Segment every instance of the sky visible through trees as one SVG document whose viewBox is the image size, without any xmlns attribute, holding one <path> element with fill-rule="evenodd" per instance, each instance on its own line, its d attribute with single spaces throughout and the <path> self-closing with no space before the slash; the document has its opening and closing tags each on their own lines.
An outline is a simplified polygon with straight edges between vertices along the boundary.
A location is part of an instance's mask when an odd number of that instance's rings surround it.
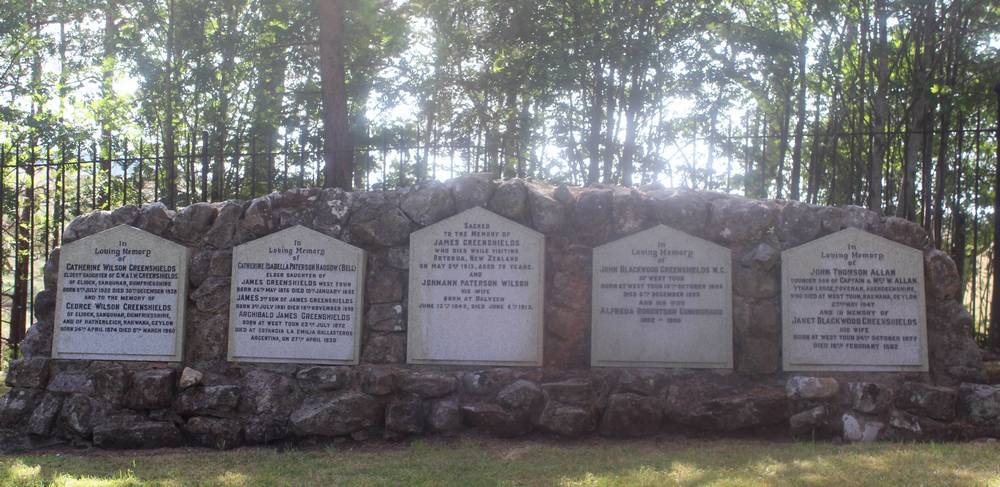
<svg viewBox="0 0 1000 487">
<path fill-rule="evenodd" d="M 997 94 L 992 90 L 1000 80 L 1000 5 L 993 1 L 856 0 L 851 2 L 638 0 L 379 0 L 6 0 L 0 6 L 0 145 L 5 166 L 3 204 L 4 294 L 11 294 L 16 221 L 46 221 L 57 216 L 43 207 L 42 177 L 29 162 L 58 161 L 71 165 L 52 168 L 60 190 L 81 191 L 99 205 L 121 204 L 124 185 L 137 199 L 176 198 L 173 204 L 258 195 L 276 187 L 335 183 L 360 189 L 390 188 L 467 172 L 491 172 L 498 177 L 532 177 L 558 183 L 660 184 L 822 204 L 864 206 L 922 223 L 936 246 L 954 255 L 981 303 L 966 303 L 985 316 L 987 288 L 971 283 L 990 278 L 996 156 Z M 77 174 L 71 164 L 97 158 L 97 170 Z M 322 168 L 335 163 L 351 169 L 339 176 Z M 182 162 L 205 150 L 205 165 Z M 39 237 L 30 232 L 19 237 L 42 249 Z M 159 157 L 163 164 L 132 164 L 142 157 Z"/>
</svg>

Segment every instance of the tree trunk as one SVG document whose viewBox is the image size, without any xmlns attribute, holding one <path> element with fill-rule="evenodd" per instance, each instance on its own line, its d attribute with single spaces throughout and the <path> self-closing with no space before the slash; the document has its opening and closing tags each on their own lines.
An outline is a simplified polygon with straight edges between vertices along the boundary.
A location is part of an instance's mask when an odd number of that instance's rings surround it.
<svg viewBox="0 0 1000 487">
<path fill-rule="evenodd" d="M 25 336 L 30 316 L 29 306 L 31 290 L 32 271 L 33 217 L 35 210 L 35 166 L 37 162 L 36 148 L 38 144 L 38 130 L 30 130 L 28 143 L 31 151 L 27 164 L 23 164 L 24 170 L 24 196 L 14 193 L 20 205 L 15 211 L 20 211 L 15 230 L 15 270 L 10 319 L 9 340 L 16 352 L 20 343 Z M 36 47 L 33 52 L 30 87 L 32 93 L 40 93 L 41 87 L 42 63 L 40 49 Z M 33 97 L 30 108 L 33 119 L 42 111 L 42 103 Z M 35 25 L 34 33 L 35 39 L 40 39 L 40 16 L 36 14 L 31 17 Z M 30 13 L 38 6 L 30 1 L 27 6 Z M 20 161 L 16 161 L 14 171 L 19 171 Z"/>
<path fill-rule="evenodd" d="M 838 115 L 834 115 L 834 117 L 830 122 L 829 132 L 830 139 L 829 144 L 829 153 L 830 157 L 828 166 L 831 168 L 831 174 L 829 179 L 830 185 L 826 204 L 829 206 L 835 206 L 841 203 L 838 193 L 839 189 L 839 172 L 840 166 L 839 147 L 841 127 L 841 122 Z"/>
<path fill-rule="evenodd" d="M 102 161 L 102 170 L 111 171 L 112 129 L 112 123 L 110 115 L 112 112 L 110 104 L 113 96 L 114 63 L 116 52 L 115 48 L 117 35 L 116 16 L 117 5 L 115 0 L 107 0 L 105 7 L 105 22 L 103 36 L 102 74 L 101 95 L 104 105 L 101 111 L 101 145 L 108 151 Z"/>
<path fill-rule="evenodd" d="M 794 146 L 792 158 L 792 166 L 790 180 L 790 200 L 800 200 L 801 163 L 803 144 L 803 132 L 805 127 L 807 86 L 806 61 L 808 55 L 807 34 L 804 26 L 799 43 L 798 73 L 799 77 L 799 91 L 797 99 L 797 109 Z"/>
<path fill-rule="evenodd" d="M 168 208 L 176 209 L 177 183 L 175 156 L 176 152 L 173 113 L 173 79 L 174 71 L 173 67 L 174 55 L 174 26 L 175 22 L 174 11 L 174 0 L 169 0 L 168 5 L 167 50 L 167 56 L 165 68 L 165 107 L 163 124 L 164 163 L 166 171 L 165 191 L 166 199 L 165 203 Z"/>
<path fill-rule="evenodd" d="M 807 202 L 811 204 L 816 204 L 818 196 L 818 191 L 821 168 L 819 162 L 819 155 L 821 143 L 820 130 L 820 110 L 818 100 L 814 116 L 812 132 L 813 136 L 810 153 L 808 182 L 807 189 Z"/>
<path fill-rule="evenodd" d="M 958 291 L 958 301 L 963 303 L 963 296 L 965 288 L 966 232 L 966 214 L 962 204 L 962 197 L 965 191 L 963 187 L 963 178 L 964 172 L 962 159 L 964 136 L 964 120 L 963 116 L 959 110 L 958 119 L 958 127 L 956 157 L 954 171 L 954 195 L 952 199 L 952 227 L 951 252 L 952 258 L 956 265 L 961 285 Z"/>
<path fill-rule="evenodd" d="M 949 174 L 946 160 L 948 147 L 951 112 L 951 104 L 946 99 L 943 103 L 941 114 L 941 132 L 938 150 L 938 157 L 936 167 L 933 214 L 933 230 L 932 237 L 934 246 L 939 249 L 944 245 L 942 230 L 943 229 L 945 188 Z"/>
<path fill-rule="evenodd" d="M 273 55 L 265 57 L 254 90 L 254 102 L 250 132 L 250 136 L 256 152 L 249 155 L 251 163 L 250 174 L 250 198 L 261 193 L 260 186 L 267 192 L 274 172 L 271 150 L 278 141 L 278 129 L 283 109 L 283 96 L 288 60 L 285 48 L 272 50 Z"/>
<path fill-rule="evenodd" d="M 941 129 L 938 147 L 937 172 L 935 184 L 934 205 L 934 245 L 940 249 L 944 246 L 942 230 L 944 215 L 944 198 L 948 175 L 947 153 L 950 140 L 950 126 L 952 115 L 952 94 L 957 83 L 958 57 L 958 46 L 961 34 L 959 14 L 957 8 L 952 15 L 952 26 L 944 37 L 946 46 L 946 53 L 944 73 L 944 84 L 946 89 L 941 96 Z M 961 147 L 957 151 L 960 157 Z M 955 178 L 960 178 L 960 174 L 956 174 Z M 961 171 L 959 166 L 955 171 Z M 952 8 L 957 6 L 953 3 Z"/>
<path fill-rule="evenodd" d="M 29 162 L 24 166 L 25 178 L 24 196 L 21 201 L 19 224 L 16 230 L 16 248 L 17 252 L 15 256 L 16 271 L 14 277 L 14 287 L 12 296 L 9 340 L 13 347 L 17 347 L 26 334 L 29 311 L 28 305 L 29 301 L 31 275 L 30 270 L 31 265 L 30 250 L 32 244 L 31 233 L 32 226 L 31 215 L 34 210 L 35 193 L 34 188 L 34 166 L 36 162 L 34 151 Z M 38 138 L 33 134 L 30 138 L 33 147 Z"/>
<path fill-rule="evenodd" d="M 886 0 L 874 0 L 874 11 L 877 21 L 877 37 L 876 52 L 877 71 L 876 78 L 877 86 L 873 103 L 872 128 L 874 132 L 873 145 L 869 162 L 868 188 L 869 194 L 868 202 L 869 209 L 880 211 L 882 206 L 882 166 L 885 160 L 887 151 L 887 143 L 886 136 L 888 117 L 888 56 Z"/>
<path fill-rule="evenodd" d="M 743 164 L 744 168 L 743 173 L 743 194 L 745 198 L 750 198 L 751 164 L 752 156 L 751 145 L 756 131 L 756 127 L 751 128 L 750 123 L 750 113 L 748 112 L 744 117 L 744 133 L 747 139 L 743 141 Z"/>
<path fill-rule="evenodd" d="M 418 182 L 423 181 L 428 179 L 428 169 L 430 162 L 430 151 L 433 140 L 435 117 L 435 109 L 432 97 L 428 102 L 425 117 L 425 133 L 422 141 L 423 145 L 422 156 L 416 167 L 416 177 Z"/>
<path fill-rule="evenodd" d="M 323 113 L 324 151 L 324 186 L 341 188 L 348 191 L 352 189 L 353 161 L 353 152 L 349 145 L 345 58 L 345 42 L 344 35 L 345 7 L 344 0 L 319 0 L 320 38 L 320 71 Z"/>
<path fill-rule="evenodd" d="M 907 138 L 905 142 L 905 149 L 899 203 L 897 210 L 897 216 L 916 222 L 916 210 L 918 201 L 916 199 L 916 187 L 918 156 L 923 143 L 922 130 L 926 125 L 925 114 L 929 106 L 929 68 L 926 64 L 925 44 L 922 40 L 926 34 L 924 30 L 926 26 L 914 25 L 913 34 L 914 66 L 911 73 L 912 99 L 908 113 Z M 913 12 L 916 24 L 927 24 L 927 20 L 922 20 L 927 13 Z M 901 47 L 904 51 L 909 48 L 905 43 Z"/>
<path fill-rule="evenodd" d="M 759 138 L 761 121 L 761 115 L 759 109 L 751 115 L 753 118 L 753 124 L 748 132 L 749 138 L 747 142 L 744 181 L 745 186 L 743 195 L 747 198 L 751 198 L 756 197 L 754 183 L 754 160 L 757 154 L 757 146 Z"/>
<path fill-rule="evenodd" d="M 918 68 L 921 82 L 918 86 L 920 98 L 924 101 L 921 105 L 922 110 L 916 113 L 920 118 L 921 141 L 922 145 L 921 152 L 921 202 L 922 224 L 926 232 L 933 237 L 932 218 L 933 214 L 932 199 L 932 181 L 931 166 L 933 162 L 933 139 L 934 105 L 930 90 L 933 83 L 934 73 L 933 57 L 936 49 L 935 42 L 936 25 L 934 11 L 934 2 L 925 2 L 923 20 L 921 24 L 923 45 Z"/>
<path fill-rule="evenodd" d="M 916 221 L 916 198 L 915 191 L 916 169 L 916 162 L 920 140 L 918 121 L 919 113 L 923 109 L 919 106 L 922 102 L 918 96 L 908 115 L 909 120 L 907 137 L 905 142 L 903 164 L 901 179 L 901 187 L 897 209 L 897 216 L 912 221 Z"/>
<path fill-rule="evenodd" d="M 990 325 L 989 334 L 989 344 L 994 348 L 1000 347 L 1000 285 L 996 282 L 1000 274 L 1000 191 L 994 191 L 993 226 L 993 252 L 992 261 L 994 278 L 992 288 Z M 997 111 L 996 142 L 997 160 L 1000 161 L 1000 82 L 994 88 L 997 100 Z M 1000 188 L 1000 164 L 995 164 L 994 188 Z"/>
<path fill-rule="evenodd" d="M 235 68 L 236 42 L 236 31 L 238 27 L 239 11 L 235 8 L 227 11 L 225 30 L 220 35 L 224 37 L 222 41 L 222 61 L 220 69 L 217 96 L 219 101 L 219 105 L 213 130 L 216 151 L 213 158 L 212 179 L 212 185 L 211 189 L 213 201 L 223 201 L 225 197 L 225 155 L 229 134 L 229 108 L 231 97 L 229 82 L 230 76 Z"/>
<path fill-rule="evenodd" d="M 767 199 L 767 176 L 768 172 L 767 149 L 770 141 L 769 137 L 770 127 L 766 112 L 762 116 L 760 140 L 760 157 L 758 165 L 758 189 L 755 197 L 759 199 Z"/>
<path fill-rule="evenodd" d="M 605 114 L 603 141 L 603 164 L 602 179 L 605 184 L 614 184 L 614 165 L 616 152 L 618 119 L 615 112 L 620 99 L 623 106 L 625 102 L 624 87 L 627 74 L 624 67 L 619 68 L 619 82 L 616 86 L 614 82 L 616 70 L 610 61 L 608 64 L 608 75 L 604 85 L 604 99 L 606 107 Z"/>
<path fill-rule="evenodd" d="M 784 163 L 788 148 L 788 141 L 791 112 L 791 101 L 792 91 L 790 87 L 785 91 L 785 96 L 783 102 L 783 114 L 780 127 L 780 135 L 778 155 L 776 165 L 776 176 L 775 180 L 776 188 L 775 199 L 782 199 L 784 186 Z"/>
<path fill-rule="evenodd" d="M 627 187 L 632 186 L 633 161 L 637 146 L 636 142 L 638 129 L 637 124 L 638 115 L 642 107 L 642 73 L 646 70 L 641 66 L 636 64 L 631 75 L 630 88 L 628 95 L 628 99 L 626 117 L 626 138 L 622 158 L 620 164 L 621 184 Z"/>
<path fill-rule="evenodd" d="M 981 130 L 981 111 L 977 111 L 975 132 L 973 142 L 975 149 L 973 171 L 972 226 L 972 234 L 973 238 L 971 258 L 971 277 L 973 285 L 971 287 L 971 305 L 973 321 L 973 333 L 978 325 L 980 315 L 976 314 L 977 306 L 977 290 L 980 280 L 979 258 L 980 254 L 979 247 L 979 210 L 981 175 Z"/>
<path fill-rule="evenodd" d="M 603 106 L 604 81 L 602 64 L 597 61 L 593 61 L 591 67 L 592 72 L 591 77 L 593 83 L 589 125 L 590 125 L 590 133 L 588 139 L 589 168 L 588 181 L 589 184 L 597 184 L 600 180 L 600 141 Z"/>
<path fill-rule="evenodd" d="M 516 119 L 517 113 L 517 91 L 518 87 L 511 84 L 508 88 L 505 98 L 504 116 L 504 131 L 502 137 L 503 156 L 502 161 L 503 168 L 501 174 L 503 178 L 517 177 L 519 164 L 518 157 L 518 149 L 516 145 L 517 133 L 516 135 L 517 127 Z"/>
<path fill-rule="evenodd" d="M 718 102 L 711 108 L 709 123 L 708 146 L 706 169 L 706 189 L 711 192 L 714 188 L 714 166 L 716 138 L 716 131 L 718 108 Z"/>
<path fill-rule="evenodd" d="M 921 142 L 921 209 L 922 225 L 933 240 L 933 196 L 932 183 L 933 179 L 931 169 L 933 162 L 933 109 L 932 104 L 929 99 L 920 120 Z"/>
</svg>

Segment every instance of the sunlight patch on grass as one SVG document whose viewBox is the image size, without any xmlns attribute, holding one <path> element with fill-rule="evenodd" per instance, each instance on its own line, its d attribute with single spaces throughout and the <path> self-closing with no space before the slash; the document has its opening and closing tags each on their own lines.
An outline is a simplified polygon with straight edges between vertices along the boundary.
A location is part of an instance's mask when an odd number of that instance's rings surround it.
<svg viewBox="0 0 1000 487">
<path fill-rule="evenodd" d="M 62 474 L 56 475 L 47 481 L 38 475 L 31 481 L 25 481 L 22 485 L 50 485 L 54 487 L 134 487 L 146 485 L 147 484 L 138 478 L 131 471 L 125 471 L 106 477 L 82 476 L 77 476 L 66 474 Z"/>
<path fill-rule="evenodd" d="M 991 485 L 1000 487 L 1000 443 L 836 445 L 823 443 L 784 443 L 757 441 L 668 439 L 619 442 L 584 440 L 579 442 L 472 440 L 453 440 L 419 440 L 407 445 L 389 444 L 340 446 L 326 449 L 277 451 L 268 449 L 246 448 L 223 452 L 195 449 L 175 449 L 153 453 L 139 452 L 45 455 L 0 458 L 0 485 L 141 486 L 224 485 L 228 486 L 307 485 L 428 485 L 490 486 L 503 485 L 623 486 L 642 485 L 654 486 L 833 485 L 841 486 L 864 485 Z"/>
<path fill-rule="evenodd" d="M 18 461 L 7 467 L 6 477 L 17 482 L 22 482 L 26 483 L 31 482 L 36 482 L 40 479 L 41 471 L 41 465 L 32 465 L 30 466 L 22 462 Z"/>
<path fill-rule="evenodd" d="M 669 480 L 677 484 L 689 484 L 697 482 L 704 478 L 705 474 L 704 470 L 690 464 L 678 462 L 674 462 L 670 466 L 668 473 Z"/>
<path fill-rule="evenodd" d="M 251 485 L 253 484 L 247 476 L 246 474 L 232 471 L 228 471 L 216 477 L 213 483 L 217 485 L 228 486 L 234 487 Z"/>
</svg>

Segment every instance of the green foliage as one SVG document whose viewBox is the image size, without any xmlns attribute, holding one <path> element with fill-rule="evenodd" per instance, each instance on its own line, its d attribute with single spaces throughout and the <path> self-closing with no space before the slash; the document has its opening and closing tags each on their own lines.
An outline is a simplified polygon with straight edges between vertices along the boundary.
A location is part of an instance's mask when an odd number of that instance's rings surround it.
<svg viewBox="0 0 1000 487">
<path fill-rule="evenodd" d="M 1000 10 L 990 1 L 944 2 L 814 2 L 615 0 L 346 0 L 345 45 L 349 137 L 365 187 L 387 188 L 458 171 L 488 171 L 500 177 L 527 176 L 562 183 L 664 184 L 743 193 L 753 197 L 786 197 L 800 185 L 799 199 L 821 204 L 870 206 L 926 222 L 935 244 L 945 249 L 963 233 L 969 256 L 990 246 L 993 182 L 988 176 L 997 148 L 987 129 L 996 125 L 995 94 Z M 208 133 L 211 163 L 223 165 L 224 197 L 253 197 L 280 183 L 319 182 L 324 144 L 318 8 L 315 0 L 158 0 L 152 1 L 8 0 L 0 8 L 0 146 L 22 148 L 17 164 L 43 159 L 81 163 L 82 210 L 124 204 L 122 176 L 131 159 L 94 165 L 92 158 L 168 156 L 177 167 L 179 204 L 197 201 L 199 166 L 187 164 L 200 153 L 203 131 Z M 127 167 L 133 203 L 163 196 L 165 167 Z M 43 192 L 28 193 L 4 194 L 4 243 L 12 241 L 13 201 L 34 201 L 36 224 L 59 219 L 42 209 Z M 931 136 L 927 151 L 917 131 L 962 125 L 983 127 L 980 139 L 968 135 L 960 148 L 953 132 Z M 295 179 L 276 166 L 290 158 L 244 154 L 269 150 L 294 154 Z M 881 202 L 870 201 L 871 166 L 878 166 Z M 964 208 L 971 217 L 965 226 L 953 226 L 955 208 Z M 77 171 L 71 171 L 64 187 L 74 194 Z M 974 186 L 977 155 L 983 172 Z M 1 175 L 10 189 L 12 170 Z M 880 150 L 875 134 L 886 134 Z M 799 179 L 791 180 L 797 160 Z"/>
</svg>

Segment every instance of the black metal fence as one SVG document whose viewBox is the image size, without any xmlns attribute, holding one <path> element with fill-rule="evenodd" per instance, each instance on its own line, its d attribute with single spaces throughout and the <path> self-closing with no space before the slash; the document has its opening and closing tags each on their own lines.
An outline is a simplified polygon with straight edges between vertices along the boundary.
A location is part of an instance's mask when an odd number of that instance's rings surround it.
<svg viewBox="0 0 1000 487">
<path fill-rule="evenodd" d="M 245 151 L 225 152 L 211 148 L 207 133 L 175 148 L 173 156 L 165 154 L 161 144 L 118 139 L 101 144 L 0 143 L 0 347 L 13 351 L 34 319 L 34 296 L 40 289 L 44 263 L 51 249 L 59 246 L 66 224 L 77 216 L 94 210 L 157 201 L 181 207 L 195 202 L 253 198 L 276 190 L 323 185 L 323 153 L 306 149 L 306 144 L 281 144 L 276 151 L 273 141 L 261 149 L 251 136 Z M 469 172 L 491 172 L 498 178 L 518 175 L 552 180 L 552 167 L 561 169 L 555 180 L 582 185 L 587 179 L 583 161 L 546 160 L 546 151 L 522 151 L 520 147 L 485 147 L 471 143 L 432 146 L 392 143 L 376 137 L 373 143 L 354 149 L 356 189 L 382 190 L 426 179 L 443 179 Z M 790 136 L 762 133 L 735 134 L 731 132 L 670 142 L 660 153 L 636 161 L 636 183 L 663 180 L 683 186 L 761 196 L 775 196 L 781 180 L 790 178 L 790 149 L 783 160 L 768 152 L 769 144 L 790 146 Z M 975 169 L 959 178 L 959 192 L 948 197 L 972 218 L 968 225 L 972 238 L 962 254 L 966 278 L 965 303 L 976 319 L 974 332 L 982 338 L 988 334 L 992 271 L 992 206 L 982 196 L 995 163 L 994 129 L 974 128 L 947 131 L 953 141 L 951 161 L 957 158 L 959 166 Z M 815 147 L 826 145 L 835 148 L 818 164 L 864 173 L 865 159 L 852 160 L 855 150 L 836 150 L 839 143 L 869 147 L 875 133 L 825 133 L 805 134 L 805 147 L 814 147 L 809 157 L 815 157 Z M 864 187 L 859 183 L 838 200 L 827 187 L 825 197 L 818 199 L 816 188 L 809 190 L 805 181 L 802 198 L 825 204 L 864 204 Z M 909 132 L 886 132 L 890 156 L 899 158 Z M 886 192 L 893 191 L 890 183 L 898 174 L 886 171 Z M 707 165 L 698 165 L 699 158 L 707 158 Z M 803 161 L 802 173 L 806 173 L 808 159 Z"/>
</svg>

